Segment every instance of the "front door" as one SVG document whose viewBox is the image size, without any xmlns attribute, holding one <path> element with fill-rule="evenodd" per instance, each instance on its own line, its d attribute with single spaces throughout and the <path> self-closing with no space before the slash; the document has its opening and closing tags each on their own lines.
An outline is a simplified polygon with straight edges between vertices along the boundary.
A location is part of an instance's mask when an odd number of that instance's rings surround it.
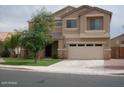
<svg viewBox="0 0 124 93">
<path fill-rule="evenodd" d="M 52 55 L 52 45 L 48 45 L 47 47 L 46 45 L 45 53 L 46 58 L 47 57 L 51 57 Z"/>
</svg>

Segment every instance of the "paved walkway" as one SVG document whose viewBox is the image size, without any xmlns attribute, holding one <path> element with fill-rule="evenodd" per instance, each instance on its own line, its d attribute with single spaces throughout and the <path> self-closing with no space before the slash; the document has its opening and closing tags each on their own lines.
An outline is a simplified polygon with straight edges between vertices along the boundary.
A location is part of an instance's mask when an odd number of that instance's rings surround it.
<svg viewBox="0 0 124 93">
<path fill-rule="evenodd" d="M 0 58 L 0 63 L 5 62 L 3 58 Z"/>
<path fill-rule="evenodd" d="M 114 68 L 110 68 L 108 67 L 113 67 L 112 64 L 113 63 L 119 62 L 119 60 L 117 61 L 111 60 L 107 61 L 101 60 L 64 60 L 60 62 L 47 67 L 39 66 L 16 66 L 4 65 L 0 65 L 0 68 L 3 69 L 11 69 L 31 71 L 47 72 L 52 73 L 64 73 L 77 74 L 81 74 L 96 75 L 110 75 L 120 73 L 124 73 L 124 66 L 122 66 L 122 68 L 118 69 Z M 121 67 L 116 64 L 116 66 L 114 63 L 114 67 Z M 121 60 L 121 65 L 124 64 L 124 61 Z M 2 60 L 1 58 L 0 60 Z"/>
</svg>

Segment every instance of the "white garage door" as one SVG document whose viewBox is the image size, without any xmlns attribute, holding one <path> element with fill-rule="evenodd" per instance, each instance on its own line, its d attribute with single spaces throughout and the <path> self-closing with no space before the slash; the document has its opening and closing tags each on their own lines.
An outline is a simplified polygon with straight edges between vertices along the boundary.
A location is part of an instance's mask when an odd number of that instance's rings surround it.
<svg viewBox="0 0 124 93">
<path fill-rule="evenodd" d="M 93 60 L 98 59 L 103 59 L 103 45 L 101 44 L 70 44 L 68 50 L 68 58 L 71 59 L 95 59 Z"/>
</svg>

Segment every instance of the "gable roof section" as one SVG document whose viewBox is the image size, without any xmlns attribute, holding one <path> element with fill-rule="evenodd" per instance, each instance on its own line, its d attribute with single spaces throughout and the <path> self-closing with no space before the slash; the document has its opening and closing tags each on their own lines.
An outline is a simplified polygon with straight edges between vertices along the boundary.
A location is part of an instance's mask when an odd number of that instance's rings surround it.
<svg viewBox="0 0 124 93">
<path fill-rule="evenodd" d="M 66 6 L 68 7 L 65 7 L 59 10 L 52 14 L 55 15 L 65 10 L 71 8 L 69 9 L 73 9 L 72 10 L 76 8 L 71 6 L 70 6 Z"/>
<path fill-rule="evenodd" d="M 80 13 L 79 12 L 79 16 L 83 15 L 90 12 L 94 10 L 96 10 L 103 13 L 109 14 L 111 18 L 112 12 L 105 10 L 97 7 L 87 6 L 89 5 L 84 5 L 82 6 L 81 6 L 75 9 L 74 10 L 69 12 L 64 15 L 62 15 L 63 18 L 79 10 L 83 8 L 87 8 L 88 9 L 84 11 Z"/>
<path fill-rule="evenodd" d="M 105 10 L 97 7 L 93 7 L 87 11 L 84 12 L 79 14 L 79 16 L 83 15 L 95 10 L 101 12 L 101 13 L 105 13 L 111 16 L 112 14 L 112 12 Z"/>
<path fill-rule="evenodd" d="M 120 35 L 115 37 L 110 40 L 112 40 L 116 39 L 120 37 L 123 37 L 124 35 L 124 34 L 122 34 Z"/>
<path fill-rule="evenodd" d="M 70 15 L 75 12 L 81 9 L 85 8 L 89 9 L 93 7 L 87 5 L 83 5 L 79 7 L 74 9 L 71 11 L 61 16 L 63 18 L 69 15 Z"/>
</svg>

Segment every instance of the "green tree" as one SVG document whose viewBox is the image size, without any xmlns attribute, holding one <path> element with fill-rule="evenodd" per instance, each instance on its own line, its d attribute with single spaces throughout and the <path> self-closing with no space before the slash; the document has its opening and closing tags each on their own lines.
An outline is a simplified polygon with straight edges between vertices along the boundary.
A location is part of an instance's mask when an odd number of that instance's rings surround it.
<svg viewBox="0 0 124 93">
<path fill-rule="evenodd" d="M 31 22 L 32 26 L 30 30 L 33 31 L 43 32 L 47 34 L 50 33 L 51 33 L 52 29 L 53 31 L 55 26 L 55 21 L 54 17 L 51 12 L 49 12 L 45 9 L 44 8 L 40 10 L 36 12 L 37 13 L 33 15 L 30 22 Z"/>
<path fill-rule="evenodd" d="M 34 62 L 37 63 L 37 53 L 42 50 L 46 47 L 46 45 L 50 44 L 52 41 L 51 36 L 49 34 L 45 34 L 40 32 L 30 31 L 32 32 L 28 31 L 26 32 L 22 35 L 20 39 L 20 43 L 22 47 L 28 49 L 32 52 L 34 53 Z"/>
<path fill-rule="evenodd" d="M 12 35 L 11 36 L 11 37 L 6 38 L 4 42 L 4 47 L 9 49 L 10 51 L 10 53 L 11 57 L 15 57 L 15 48 L 19 46 L 19 39 L 21 35 L 21 32 L 16 32 Z"/>
<path fill-rule="evenodd" d="M 41 10 L 36 13 L 36 14 L 32 16 L 31 21 L 30 23 L 32 24 L 30 30 L 31 31 L 25 31 L 23 34 L 20 39 L 21 45 L 22 47 L 27 49 L 33 52 L 34 54 L 34 62 L 37 63 L 37 53 L 45 48 L 48 44 L 52 43 L 52 40 L 51 31 L 55 30 L 54 29 L 55 23 L 53 15 L 49 12 L 44 9 L 41 9 Z"/>
</svg>

